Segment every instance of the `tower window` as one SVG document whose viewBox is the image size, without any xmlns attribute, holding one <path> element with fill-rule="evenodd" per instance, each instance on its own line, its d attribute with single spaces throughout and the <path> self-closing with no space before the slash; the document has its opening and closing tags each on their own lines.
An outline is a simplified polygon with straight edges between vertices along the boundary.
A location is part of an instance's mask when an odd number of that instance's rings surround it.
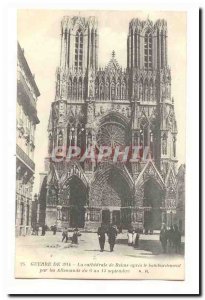
<svg viewBox="0 0 205 300">
<path fill-rule="evenodd" d="M 83 35 L 81 30 L 79 29 L 76 34 L 75 41 L 75 67 L 78 68 L 82 68 L 83 54 Z"/>
<path fill-rule="evenodd" d="M 151 69 L 152 67 L 152 36 L 150 32 L 151 31 L 147 31 L 145 35 L 144 42 L 144 63 L 145 69 Z"/>
</svg>

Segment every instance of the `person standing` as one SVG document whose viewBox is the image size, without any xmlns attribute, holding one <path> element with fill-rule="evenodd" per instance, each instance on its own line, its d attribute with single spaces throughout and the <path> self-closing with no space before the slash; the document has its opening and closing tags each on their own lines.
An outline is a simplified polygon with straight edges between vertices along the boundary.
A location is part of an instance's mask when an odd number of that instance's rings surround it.
<svg viewBox="0 0 205 300">
<path fill-rule="evenodd" d="M 63 243 L 64 239 L 67 244 L 68 239 L 68 232 L 67 228 L 64 228 L 62 235 L 63 236 L 62 241 Z"/>
<path fill-rule="evenodd" d="M 167 241 L 168 235 L 167 237 L 167 232 L 165 224 L 164 223 L 160 232 L 160 241 L 162 246 L 163 252 L 164 253 L 168 252 L 167 251 Z"/>
<path fill-rule="evenodd" d="M 110 251 L 111 253 L 114 249 L 115 241 L 116 241 L 117 231 L 115 227 L 116 226 L 111 225 L 109 229 L 107 235 L 108 233 L 108 241 L 110 245 Z"/>
<path fill-rule="evenodd" d="M 39 230 L 39 226 L 40 225 L 36 224 L 36 234 L 38 237 Z"/>
<path fill-rule="evenodd" d="M 133 230 L 134 229 L 130 228 L 129 227 L 127 235 L 128 237 L 128 246 L 132 246 L 133 242 Z"/>
<path fill-rule="evenodd" d="M 172 246 L 173 248 L 173 236 L 174 230 L 172 224 L 171 226 L 167 233 L 168 237 L 168 241 L 170 249 Z"/>
<path fill-rule="evenodd" d="M 106 230 L 103 226 L 102 223 L 100 227 L 99 227 L 97 232 L 99 240 L 100 248 L 101 250 L 99 251 L 103 252 L 104 251 L 105 239 Z"/>
<path fill-rule="evenodd" d="M 56 223 L 52 228 L 53 232 L 53 235 L 56 235 L 57 229 Z"/>
<path fill-rule="evenodd" d="M 45 236 L 46 232 L 46 228 L 47 228 L 45 224 L 43 224 L 42 227 L 42 234 L 40 235 Z"/>
<path fill-rule="evenodd" d="M 72 244 L 78 244 L 78 236 L 80 236 L 81 235 L 78 229 L 79 228 L 75 228 L 73 233 L 72 240 Z"/>
<path fill-rule="evenodd" d="M 140 235 L 139 234 L 139 230 L 137 229 L 136 228 L 133 234 L 133 244 L 134 248 L 138 248 L 139 244 L 139 239 Z"/>
<path fill-rule="evenodd" d="M 181 234 L 179 230 L 177 225 L 175 223 L 173 233 L 173 245 L 174 247 L 175 253 L 180 253 L 181 243 Z"/>
</svg>

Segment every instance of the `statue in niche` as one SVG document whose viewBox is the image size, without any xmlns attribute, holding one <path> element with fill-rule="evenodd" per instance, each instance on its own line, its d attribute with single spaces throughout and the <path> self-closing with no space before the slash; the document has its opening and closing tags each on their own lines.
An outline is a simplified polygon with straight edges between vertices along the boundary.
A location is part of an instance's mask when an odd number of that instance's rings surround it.
<svg viewBox="0 0 205 300">
<path fill-rule="evenodd" d="M 138 144 L 138 134 L 136 132 L 134 135 L 134 145 L 137 146 Z"/>
<path fill-rule="evenodd" d="M 94 96 L 94 82 L 92 74 L 91 77 L 89 85 L 89 96 L 92 97 Z"/>
<path fill-rule="evenodd" d="M 148 101 L 148 86 L 149 85 L 145 84 L 145 96 L 144 94 L 145 99 L 143 100 Z"/>
<path fill-rule="evenodd" d="M 95 90 L 95 95 L 96 99 L 98 99 L 99 89 L 98 90 L 98 85 L 96 85 Z"/>
<path fill-rule="evenodd" d="M 153 86 L 151 84 L 150 89 L 150 101 L 153 101 Z"/>
<path fill-rule="evenodd" d="M 130 117 L 130 110 L 128 106 L 126 109 L 127 113 L 127 117 Z"/>
<path fill-rule="evenodd" d="M 61 130 L 58 137 L 58 146 L 63 146 L 63 135 Z"/>
<path fill-rule="evenodd" d="M 104 110 L 102 106 L 100 108 L 100 114 L 103 114 L 104 112 Z"/>
<path fill-rule="evenodd" d="M 89 131 L 87 138 L 87 145 L 88 147 L 92 145 L 92 135 Z"/>
<path fill-rule="evenodd" d="M 103 100 L 104 98 L 104 94 L 103 85 L 101 83 L 100 88 L 100 100 Z"/>
<path fill-rule="evenodd" d="M 87 112 L 89 121 L 91 122 L 93 117 L 93 107 L 92 103 L 88 103 L 88 108 Z"/>
<path fill-rule="evenodd" d="M 140 83 L 139 88 L 139 99 L 142 100 L 143 96 L 143 92 L 142 83 Z"/>
</svg>

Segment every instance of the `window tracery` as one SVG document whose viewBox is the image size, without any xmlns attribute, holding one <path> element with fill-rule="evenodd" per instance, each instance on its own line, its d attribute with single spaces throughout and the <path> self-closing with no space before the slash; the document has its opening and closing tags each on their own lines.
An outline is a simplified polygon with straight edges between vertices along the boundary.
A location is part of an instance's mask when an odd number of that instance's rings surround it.
<svg viewBox="0 0 205 300">
<path fill-rule="evenodd" d="M 152 36 L 150 31 L 148 29 L 146 33 L 145 32 L 144 43 L 144 65 L 145 69 L 149 69 L 148 70 L 152 68 Z"/>
<path fill-rule="evenodd" d="M 82 68 L 83 56 L 83 35 L 81 29 L 78 29 L 77 33 L 76 31 L 75 42 L 75 67 L 78 68 Z"/>
</svg>

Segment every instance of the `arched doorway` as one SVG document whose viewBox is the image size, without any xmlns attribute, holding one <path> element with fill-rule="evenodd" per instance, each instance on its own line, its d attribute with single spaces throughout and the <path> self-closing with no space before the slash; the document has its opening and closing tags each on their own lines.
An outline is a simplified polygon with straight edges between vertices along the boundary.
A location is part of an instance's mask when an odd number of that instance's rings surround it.
<svg viewBox="0 0 205 300">
<path fill-rule="evenodd" d="M 87 196 L 87 193 L 86 188 L 80 179 L 76 176 L 72 176 L 72 177 L 69 182 L 70 190 L 69 207 L 70 205 L 70 223 L 70 227 L 74 227 L 83 228 L 85 224 L 85 208 Z"/>
<path fill-rule="evenodd" d="M 118 226 L 122 225 L 125 228 L 127 228 L 131 222 L 131 211 L 130 207 L 132 206 L 133 198 L 133 184 L 131 180 L 132 179 L 128 179 L 128 173 L 126 173 L 125 169 L 121 169 L 110 164 L 110 166 L 98 172 L 100 174 L 96 174 L 96 179 L 92 187 L 91 186 L 90 202 L 102 208 L 101 217 L 101 222 L 106 225 L 112 223 Z"/>
<path fill-rule="evenodd" d="M 162 217 L 161 206 L 162 208 L 163 191 L 159 185 L 153 179 L 149 179 L 144 185 L 144 197 L 143 206 L 145 207 L 144 216 L 144 226 L 145 230 L 160 230 L 162 222 Z"/>
</svg>

